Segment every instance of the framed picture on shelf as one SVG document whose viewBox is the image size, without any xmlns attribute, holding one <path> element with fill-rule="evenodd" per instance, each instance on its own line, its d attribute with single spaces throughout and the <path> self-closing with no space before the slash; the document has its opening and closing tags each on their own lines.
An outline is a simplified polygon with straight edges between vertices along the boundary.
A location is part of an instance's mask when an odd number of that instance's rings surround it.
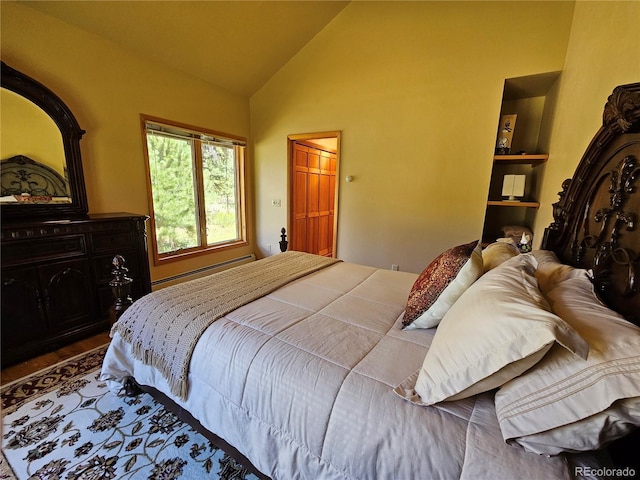
<svg viewBox="0 0 640 480">
<path fill-rule="evenodd" d="M 509 114 L 505 115 L 502 115 L 498 132 L 496 147 L 495 152 L 498 155 L 504 155 L 509 154 L 516 122 L 517 114 Z"/>
</svg>

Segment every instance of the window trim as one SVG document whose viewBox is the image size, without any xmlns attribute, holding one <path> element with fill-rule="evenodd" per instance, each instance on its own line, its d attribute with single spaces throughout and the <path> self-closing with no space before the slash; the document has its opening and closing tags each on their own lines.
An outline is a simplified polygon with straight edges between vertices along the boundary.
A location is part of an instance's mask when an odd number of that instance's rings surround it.
<svg viewBox="0 0 640 480">
<path fill-rule="evenodd" d="M 242 137 L 144 114 L 140 115 L 147 188 L 147 198 L 149 210 L 150 235 L 153 252 L 154 265 L 161 265 L 224 250 L 248 246 L 248 241 L 246 183 L 246 160 L 247 140 Z M 238 230 L 239 238 L 235 240 L 210 245 L 206 245 L 206 222 L 201 221 L 204 215 L 204 191 L 202 171 L 202 156 L 200 152 L 195 155 L 193 167 L 196 172 L 196 182 L 197 186 L 196 199 L 200 242 L 199 246 L 177 250 L 173 252 L 163 253 L 158 252 L 152 184 L 147 138 L 148 123 L 161 126 L 167 128 L 159 130 L 165 133 L 171 132 L 171 128 L 189 132 L 195 141 L 215 141 L 221 143 L 227 143 L 235 148 L 237 165 L 236 179 L 238 192 L 237 199 L 238 204 L 237 210 L 239 226 Z"/>
</svg>

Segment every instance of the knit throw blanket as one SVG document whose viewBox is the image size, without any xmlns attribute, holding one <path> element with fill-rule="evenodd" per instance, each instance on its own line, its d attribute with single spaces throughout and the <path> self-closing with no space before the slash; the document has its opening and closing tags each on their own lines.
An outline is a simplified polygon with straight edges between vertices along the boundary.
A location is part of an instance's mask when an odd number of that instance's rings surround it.
<svg viewBox="0 0 640 480">
<path fill-rule="evenodd" d="M 118 332 L 131 346 L 133 355 L 139 360 L 158 369 L 166 379 L 172 393 L 184 401 L 188 391 L 188 371 L 192 353 L 198 340 L 207 327 L 218 319 L 237 308 L 270 293 L 294 280 L 335 263 L 340 260 L 299 252 L 290 251 L 217 273 L 150 293 L 130 306 L 112 328 L 111 336 Z"/>
</svg>

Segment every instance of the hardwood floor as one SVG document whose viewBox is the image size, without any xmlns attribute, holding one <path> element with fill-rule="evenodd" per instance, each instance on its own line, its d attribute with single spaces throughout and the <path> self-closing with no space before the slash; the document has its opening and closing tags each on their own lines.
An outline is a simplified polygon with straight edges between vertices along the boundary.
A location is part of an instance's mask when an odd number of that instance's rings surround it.
<svg viewBox="0 0 640 480">
<path fill-rule="evenodd" d="M 4 385 L 18 379 L 31 374 L 65 360 L 105 344 L 110 341 L 108 330 L 93 336 L 65 346 L 59 349 L 8 367 L 4 369 L 0 372 L 0 384 Z"/>
</svg>

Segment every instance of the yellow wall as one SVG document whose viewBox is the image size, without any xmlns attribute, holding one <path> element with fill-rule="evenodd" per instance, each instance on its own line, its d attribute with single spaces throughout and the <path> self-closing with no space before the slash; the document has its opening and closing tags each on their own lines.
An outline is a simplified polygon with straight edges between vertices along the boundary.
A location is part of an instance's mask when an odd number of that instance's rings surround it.
<svg viewBox="0 0 640 480">
<path fill-rule="evenodd" d="M 419 271 L 444 248 L 480 237 L 504 79 L 565 69 L 554 91 L 557 101 L 549 143 L 551 156 L 546 168 L 535 241 L 542 239 L 542 229 L 551 222 L 550 206 L 563 179 L 571 175 L 582 152 L 597 129 L 604 101 L 615 85 L 639 80 L 638 2 L 576 2 L 559 2 L 352 2 L 343 11 L 249 100 L 121 50 L 107 41 L 20 4 L 1 2 L 1 60 L 46 84 L 67 103 L 87 133 L 81 143 L 91 213 L 118 211 L 148 213 L 139 113 L 144 113 L 247 137 L 253 140 L 255 165 L 249 162 L 250 247 L 151 269 L 154 280 L 254 251 L 265 255 L 269 243 L 276 249 L 280 228 L 287 225 L 287 134 L 342 130 L 338 254 L 341 259 L 389 268 L 393 262 L 405 271 Z M 282 199 L 282 208 L 272 207 L 272 199 Z M 346 174 L 356 177 L 352 184 L 344 181 Z"/>
<path fill-rule="evenodd" d="M 610 2 L 581 2 L 576 3 L 564 70 L 557 87 L 557 105 L 550 135 L 550 154 L 542 187 L 540 211 L 536 219 L 534 247 L 538 247 L 543 237 L 543 231 L 552 221 L 552 203 L 557 201 L 562 182 L 572 176 L 577 164 L 592 138 L 600 127 L 603 109 L 608 97 L 616 86 L 640 81 L 640 32 L 638 28 L 640 17 L 640 2 L 634 1 Z"/>
<path fill-rule="evenodd" d="M 235 95 L 206 83 L 133 55 L 98 37 L 25 6 L 10 2 L 1 2 L 1 55 L 3 61 L 46 85 L 67 104 L 86 133 L 81 142 L 81 148 L 90 213 L 123 211 L 142 214 L 149 213 L 139 114 L 143 113 L 245 137 L 250 135 L 249 103 L 247 98 Z M 253 251 L 253 230 L 250 229 L 250 246 L 237 250 L 208 255 L 159 267 L 150 266 L 153 280 L 188 271 Z M 249 211 L 250 225 L 254 222 Z M 253 191 L 249 178 L 249 192 Z M 250 192 L 249 205 L 253 203 Z"/>
<path fill-rule="evenodd" d="M 255 155 L 258 249 L 267 255 L 266 245 L 276 243 L 279 229 L 287 224 L 287 134 L 342 130 L 341 150 L 338 255 L 340 259 L 387 268 L 397 263 L 401 270 L 418 272 L 443 249 L 481 236 L 504 79 L 563 69 L 574 6 L 573 2 L 516 2 L 352 2 L 251 99 L 251 121 Z M 273 207 L 271 200 L 282 198 L 282 208 Z M 343 179 L 350 174 L 356 179 L 350 184 Z"/>
<path fill-rule="evenodd" d="M 61 133 L 58 127 L 51 118 L 38 106 L 21 96 L 7 89 L 2 89 L 0 93 L 0 119 L 5 121 L 0 121 L 0 159 L 4 160 L 18 155 L 22 155 L 52 168 L 62 176 L 66 178 L 65 165 L 65 156 Z"/>
</svg>

